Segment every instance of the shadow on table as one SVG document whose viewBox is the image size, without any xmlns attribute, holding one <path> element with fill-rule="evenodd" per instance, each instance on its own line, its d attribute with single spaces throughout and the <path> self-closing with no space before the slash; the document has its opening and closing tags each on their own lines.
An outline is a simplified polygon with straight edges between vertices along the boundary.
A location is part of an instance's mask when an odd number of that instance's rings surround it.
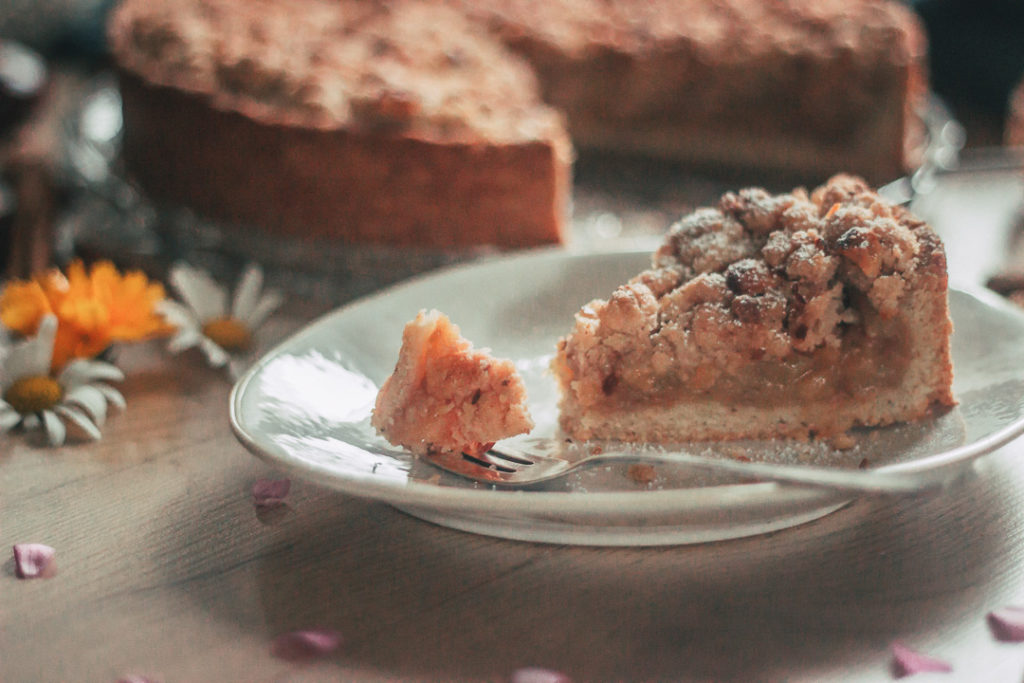
<svg viewBox="0 0 1024 683">
<path fill-rule="evenodd" d="M 249 568 L 263 612 L 268 635 L 312 627 L 336 628 L 346 638 L 340 653 L 321 666 L 377 672 L 404 679 L 503 680 L 518 667 L 537 666 L 564 671 L 576 680 L 764 680 L 793 679 L 793 671 L 817 678 L 858 670 L 885 676 L 892 640 L 933 639 L 966 623 L 981 622 L 990 606 L 979 602 L 999 592 L 1016 565 L 1010 537 L 1018 515 L 1010 506 L 1021 497 L 1011 476 L 968 480 L 961 488 L 926 497 L 895 501 L 862 501 L 817 522 L 770 535 L 700 546 L 608 549 L 542 545 L 498 540 L 439 528 L 408 517 L 383 505 L 305 487 L 285 514 L 264 520 L 269 551 Z M 230 609 L 218 615 L 214 604 L 212 618 L 233 619 Z"/>
</svg>

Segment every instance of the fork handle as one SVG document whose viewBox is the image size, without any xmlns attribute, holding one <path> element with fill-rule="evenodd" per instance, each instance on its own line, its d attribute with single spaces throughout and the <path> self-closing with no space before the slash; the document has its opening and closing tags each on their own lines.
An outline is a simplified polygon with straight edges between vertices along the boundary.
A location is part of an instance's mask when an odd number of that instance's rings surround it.
<svg viewBox="0 0 1024 683">
<path fill-rule="evenodd" d="M 638 453 L 625 452 L 605 452 L 587 457 L 587 461 L 622 459 L 653 461 L 697 467 L 707 470 L 732 473 L 748 477 L 778 482 L 866 494 L 891 495 L 910 493 L 947 485 L 951 480 L 953 475 L 942 477 L 900 472 L 856 472 L 812 466 L 784 465 L 713 458 L 685 453 Z"/>
</svg>

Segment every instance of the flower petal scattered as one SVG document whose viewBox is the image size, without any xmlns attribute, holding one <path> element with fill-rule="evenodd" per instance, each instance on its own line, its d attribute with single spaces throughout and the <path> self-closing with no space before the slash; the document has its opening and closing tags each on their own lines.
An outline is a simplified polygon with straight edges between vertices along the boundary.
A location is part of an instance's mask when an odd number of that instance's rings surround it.
<svg viewBox="0 0 1024 683">
<path fill-rule="evenodd" d="M 50 546 L 38 543 L 14 544 L 13 549 L 16 576 L 21 579 L 38 578 L 47 578 L 55 574 L 56 568 L 55 561 L 55 550 Z"/>
<path fill-rule="evenodd" d="M 919 673 L 938 672 L 949 672 L 953 670 L 951 664 L 945 661 L 917 651 L 897 642 L 892 645 L 893 667 L 896 677 L 901 678 Z"/>
<path fill-rule="evenodd" d="M 290 489 L 291 483 L 290 479 L 285 478 L 280 480 L 266 479 L 260 479 L 255 482 L 252 487 L 252 495 L 255 506 L 259 508 L 264 507 L 271 507 L 283 504 L 286 497 Z"/>
<path fill-rule="evenodd" d="M 136 674 L 128 674 L 118 679 L 115 683 L 157 683 L 157 681 L 148 677 Z"/>
<path fill-rule="evenodd" d="M 1024 642 L 1024 606 L 1008 606 L 997 610 L 994 610 L 987 615 L 987 619 L 994 636 L 999 640 L 1005 642 Z"/>
<path fill-rule="evenodd" d="M 510 683 L 571 683 L 571 679 L 565 674 L 561 672 L 549 669 L 537 667 L 524 667 L 513 672 L 510 678 Z"/>
<path fill-rule="evenodd" d="M 336 650 L 341 642 L 341 637 L 338 632 L 331 630 L 301 630 L 282 634 L 275 639 L 270 650 L 275 657 L 292 661 L 326 656 Z"/>
</svg>

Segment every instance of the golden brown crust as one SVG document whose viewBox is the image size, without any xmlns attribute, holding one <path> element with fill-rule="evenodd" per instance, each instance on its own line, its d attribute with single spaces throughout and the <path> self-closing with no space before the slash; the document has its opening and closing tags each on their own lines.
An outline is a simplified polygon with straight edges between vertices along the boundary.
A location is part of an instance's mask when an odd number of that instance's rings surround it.
<svg viewBox="0 0 1024 683">
<path fill-rule="evenodd" d="M 653 257 L 653 266 L 615 291 L 609 299 L 590 302 L 577 316 L 574 332 L 560 342 L 554 365 L 563 393 L 563 428 L 577 438 L 678 439 L 834 433 L 858 424 L 877 424 L 918 417 L 933 403 L 952 405 L 945 255 L 932 229 L 901 208 L 884 203 L 861 179 L 839 175 L 809 195 L 801 190 L 776 196 L 755 188 L 725 195 L 717 206 L 698 210 L 676 224 Z M 815 403 L 820 416 L 801 414 L 796 423 L 750 418 L 750 425 L 727 423 L 693 425 L 684 415 L 696 403 L 779 409 Z M 615 428 L 616 414 L 640 410 L 650 422 L 660 419 L 659 408 L 680 418 L 679 424 L 659 424 L 646 432 L 643 421 L 631 420 L 627 430 Z M 823 412 L 824 401 L 841 401 L 861 407 L 836 419 L 837 406 Z M 879 409 L 900 392 L 915 396 L 910 405 Z"/>
</svg>

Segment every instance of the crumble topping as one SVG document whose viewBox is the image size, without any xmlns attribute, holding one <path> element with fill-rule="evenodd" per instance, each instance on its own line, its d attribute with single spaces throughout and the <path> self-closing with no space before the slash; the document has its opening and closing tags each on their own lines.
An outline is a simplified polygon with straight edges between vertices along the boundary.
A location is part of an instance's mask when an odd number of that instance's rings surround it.
<svg viewBox="0 0 1024 683">
<path fill-rule="evenodd" d="M 823 140 L 855 130 L 879 106 L 878 91 L 903 81 L 892 69 L 924 60 L 927 45 L 913 12 L 893 1 L 791 0 L 784 2 L 751 2 L 747 0 L 529 0 L 450 0 L 489 24 L 507 44 L 543 68 L 561 56 L 569 64 L 581 64 L 596 54 L 607 55 L 607 79 L 626 79 L 619 70 L 636 58 L 652 63 L 622 86 L 592 90 L 576 107 L 572 101 L 584 86 L 569 80 L 545 85 L 547 100 L 582 117 L 599 110 L 602 116 L 643 121 L 699 117 L 703 128 L 738 122 L 758 126 L 765 117 L 784 117 L 819 132 Z M 696 111 L 681 93 L 687 93 L 701 102 Z M 751 119 L 750 107 L 755 105 L 761 116 Z M 839 86 L 843 97 L 834 96 Z"/>
<path fill-rule="evenodd" d="M 652 267 L 616 290 L 608 300 L 594 300 L 577 315 L 574 333 L 561 341 L 554 371 L 568 381 L 582 406 L 597 404 L 618 391 L 648 396 L 681 385 L 700 392 L 752 362 L 767 360 L 787 361 L 824 349 L 837 352 L 849 327 L 868 314 L 884 321 L 896 315 L 910 285 L 927 289 L 946 289 L 945 256 L 933 232 L 905 210 L 882 201 L 861 179 L 841 174 L 810 194 L 802 190 L 776 196 L 755 188 L 725 195 L 717 206 L 701 209 L 675 224 L 653 258 Z"/>
<path fill-rule="evenodd" d="M 434 3 L 404 0 L 390 3 L 362 2 L 355 0 L 248 0 L 164 0 L 156 7 L 145 0 L 124 0 L 111 27 L 111 44 L 121 63 L 154 82 L 209 97 L 214 106 L 240 111 L 255 118 L 331 128 L 354 124 L 372 130 L 399 130 L 434 138 L 461 139 L 476 131 L 498 140 L 536 139 L 561 126 L 561 116 L 541 103 L 534 74 L 527 65 L 456 10 Z M 233 30 L 224 31 L 229 17 Z"/>
</svg>

